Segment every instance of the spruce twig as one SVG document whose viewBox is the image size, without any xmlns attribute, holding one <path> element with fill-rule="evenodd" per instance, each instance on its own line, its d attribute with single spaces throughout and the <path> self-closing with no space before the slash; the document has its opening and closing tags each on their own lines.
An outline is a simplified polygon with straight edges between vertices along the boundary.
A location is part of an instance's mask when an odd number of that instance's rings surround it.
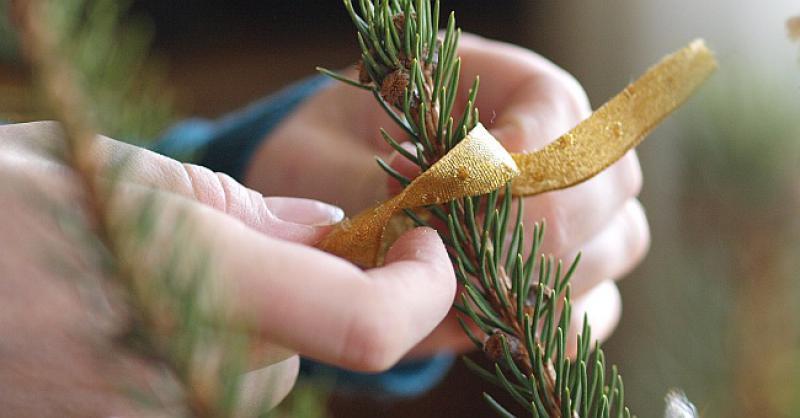
<svg viewBox="0 0 800 418">
<path fill-rule="evenodd" d="M 502 405 L 489 394 L 482 395 L 500 416 L 513 416 L 512 410 L 521 409 L 533 417 L 629 417 L 630 413 L 624 404 L 624 387 L 615 368 L 607 379 L 605 358 L 598 345 L 591 342 L 591 331 L 586 319 L 578 339 L 576 358 L 569 360 L 566 353 L 571 310 L 569 281 L 577 265 L 578 259 L 565 269 L 562 263 L 539 253 L 544 234 L 544 225 L 533 225 L 530 245 L 525 245 L 526 232 L 521 218 L 522 200 L 514 202 L 507 185 L 504 192 L 495 191 L 484 196 L 463 198 L 428 210 L 448 227 L 441 233 L 446 241 L 458 278 L 464 287 L 457 309 L 481 331 L 478 336 L 461 320 L 466 333 L 494 364 L 493 370 L 487 370 L 466 359 L 469 368 L 507 392 L 518 406 Z M 440 2 L 425 0 L 359 0 L 357 9 L 352 0 L 344 0 L 344 4 L 357 30 L 357 39 L 361 49 L 358 80 L 349 80 L 328 70 L 322 72 L 354 86 L 372 91 L 379 105 L 407 132 L 418 151 L 415 155 L 400 147 L 397 140 L 381 131 L 388 144 L 424 170 L 440 159 L 465 137 L 481 120 L 475 105 L 480 84 L 477 78 L 472 83 L 462 115 L 453 114 L 460 83 L 461 61 L 457 53 L 460 34 L 453 12 L 448 17 L 445 32 L 439 33 Z M 390 175 L 408 183 L 384 163 L 379 165 Z M 427 225 L 419 216 L 412 216 L 417 225 Z M 506 238 L 510 233 L 511 240 L 506 248 Z M 517 216 L 511 217 L 515 205 Z"/>
</svg>

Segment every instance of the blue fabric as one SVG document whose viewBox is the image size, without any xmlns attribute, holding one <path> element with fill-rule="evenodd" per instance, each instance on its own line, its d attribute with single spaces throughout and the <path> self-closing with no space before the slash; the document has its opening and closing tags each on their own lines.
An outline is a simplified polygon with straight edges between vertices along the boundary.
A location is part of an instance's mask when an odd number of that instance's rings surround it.
<svg viewBox="0 0 800 418">
<path fill-rule="evenodd" d="M 155 144 L 153 150 L 183 161 L 190 161 L 227 174 L 242 182 L 247 165 L 263 138 L 306 99 L 329 83 L 327 77 L 317 76 L 290 86 L 274 95 L 256 102 L 243 109 L 215 120 L 193 118 L 183 121 L 168 130 Z M 402 363 L 382 374 L 369 374 L 352 372 L 304 359 L 301 364 L 302 375 L 320 377 L 332 381 L 338 389 L 367 392 L 385 396 L 412 396 L 420 394 L 435 386 L 446 374 L 453 362 L 453 355 L 441 354 L 428 360 Z"/>
<path fill-rule="evenodd" d="M 360 373 L 349 371 L 304 359 L 301 363 L 300 371 L 302 375 L 322 378 L 331 383 L 341 390 L 352 392 L 371 392 L 376 395 L 409 397 L 419 395 L 427 391 L 440 382 L 450 369 L 454 361 L 454 355 L 444 353 L 425 360 L 403 362 L 386 372 L 378 374 Z"/>
<path fill-rule="evenodd" d="M 263 138 L 309 96 L 316 92 L 330 82 L 327 77 L 317 76 L 288 87 L 274 95 L 253 103 L 245 108 L 216 120 L 211 120 L 194 118 L 183 121 L 168 130 L 154 145 L 154 151 L 185 161 L 189 160 L 218 172 L 223 172 L 241 182 L 250 159 Z"/>
</svg>

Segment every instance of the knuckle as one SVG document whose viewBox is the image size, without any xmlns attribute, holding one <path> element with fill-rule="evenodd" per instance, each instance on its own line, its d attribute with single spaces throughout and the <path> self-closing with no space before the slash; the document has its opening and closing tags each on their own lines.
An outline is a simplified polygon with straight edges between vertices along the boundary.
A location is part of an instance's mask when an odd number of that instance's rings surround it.
<svg viewBox="0 0 800 418">
<path fill-rule="evenodd" d="M 640 202 L 636 199 L 632 199 L 627 205 L 626 212 L 627 210 L 628 246 L 628 252 L 637 262 L 643 259 L 649 248 L 651 239 L 649 227 L 645 211 Z"/>
<path fill-rule="evenodd" d="M 185 163 L 181 163 L 182 173 L 192 197 L 200 202 L 213 207 L 217 207 L 215 198 L 218 194 L 213 182 L 208 181 L 213 176 L 211 171 L 204 167 L 192 164 Z"/>
<path fill-rule="evenodd" d="M 588 96 L 579 82 L 569 73 L 565 70 L 552 64 L 550 71 L 544 76 L 539 79 L 539 84 L 548 86 L 547 93 L 560 110 L 565 122 L 569 122 L 570 128 L 580 121 L 588 117 L 591 112 L 591 108 Z"/>
<path fill-rule="evenodd" d="M 636 152 L 632 150 L 625 156 L 621 162 L 622 168 L 619 175 L 622 185 L 623 192 L 629 197 L 638 196 L 643 186 L 643 176 L 640 164 Z"/>
<path fill-rule="evenodd" d="M 565 97 L 564 106 L 567 108 L 566 113 L 572 117 L 571 121 L 576 124 L 589 116 L 591 112 L 591 108 L 589 102 L 588 97 L 580 84 L 570 75 L 568 77 L 569 82 L 564 86 L 565 90 L 564 99 Z"/>
<path fill-rule="evenodd" d="M 229 176 L 223 173 L 219 173 L 198 165 L 183 163 L 181 166 L 192 195 L 197 201 L 229 214 L 235 209 L 235 204 L 240 201 L 241 187 L 238 183 Z"/>
</svg>

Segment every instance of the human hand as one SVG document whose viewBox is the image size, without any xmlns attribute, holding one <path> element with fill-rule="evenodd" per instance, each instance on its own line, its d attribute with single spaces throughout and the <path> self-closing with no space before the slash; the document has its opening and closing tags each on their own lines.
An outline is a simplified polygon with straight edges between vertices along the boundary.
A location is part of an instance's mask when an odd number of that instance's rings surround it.
<svg viewBox="0 0 800 418">
<path fill-rule="evenodd" d="M 379 371 L 390 367 L 434 328 L 448 312 L 455 292 L 455 276 L 442 243 L 434 231 L 423 228 L 405 233 L 390 250 L 385 267 L 362 271 L 349 263 L 308 246 L 319 240 L 342 215 L 339 209 L 319 202 L 299 199 L 266 198 L 227 177 L 197 166 L 183 164 L 148 151 L 100 137 L 93 151 L 101 167 L 124 166 L 107 204 L 107 222 L 115 233 L 113 242 L 136 283 L 147 283 L 160 276 L 157 272 L 173 249 L 210 255 L 213 312 L 222 311 L 231 325 L 250 324 L 252 373 L 245 375 L 243 407 L 261 404 L 264 391 L 255 392 L 270 383 L 268 405 L 274 405 L 292 388 L 297 372 L 297 353 L 346 368 L 363 371 Z M 74 281 L 63 272 L 39 267 L 46 251 L 66 260 L 81 259 L 75 266 L 82 275 L 103 275 L 91 266 L 91 257 L 46 210 L 39 210 L 40 197 L 78 220 L 85 215 L 75 204 L 83 193 L 74 172 L 55 156 L 64 152 L 60 128 L 53 122 L 0 126 L 0 200 L 7 210 L 0 220 L 0 276 L 5 290 L 0 293 L 0 318 L 15 318 L 0 322 L 0 338 L 5 350 L 0 362 L 0 386 L 20 389 L 0 392 L 0 404 L 29 416 L 32 408 L 80 411 L 76 415 L 114 414 L 136 407 L 125 401 L 119 383 L 134 381 L 129 375 L 157 375 L 156 365 L 142 366 L 124 349 L 107 350 L 116 334 L 97 325 L 97 317 L 78 291 L 85 282 Z M 155 195 L 159 212 L 146 246 L 122 233 L 136 227 L 137 211 Z M 52 399 L 53 404 L 31 405 L 17 395 L 25 391 L 30 399 Z M 191 239 L 179 241 L 174 231 L 179 223 L 190 232 Z M 194 266 L 178 266 L 179 272 Z"/>
<path fill-rule="evenodd" d="M 391 160 L 392 166 L 405 174 L 414 175 L 413 164 L 393 154 L 380 138 L 378 127 L 384 127 L 397 138 L 403 138 L 403 132 L 383 113 L 371 94 L 337 83 L 309 100 L 266 139 L 254 158 L 247 176 L 247 184 L 262 192 L 318 198 L 337 203 L 352 215 L 399 190 L 399 186 L 384 174 L 373 161 L 373 154 Z M 649 245 L 649 231 L 643 210 L 636 197 L 643 183 L 636 153 L 630 152 L 622 160 L 589 181 L 571 188 L 526 199 L 524 219 L 528 225 L 546 219 L 548 230 L 542 250 L 568 262 L 581 250 L 582 260 L 572 280 L 575 322 L 588 312 L 594 335 L 603 340 L 610 334 L 618 321 L 622 303 L 613 281 L 622 277 L 641 261 Z M 512 152 L 537 150 L 567 131 L 591 113 L 585 93 L 574 79 L 552 63 L 525 49 L 471 35 L 463 35 L 459 52 L 463 60 L 461 83 L 455 114 L 464 108 L 470 81 L 480 74 L 482 87 L 477 102 L 485 126 Z M 414 350 L 415 355 L 428 355 L 441 350 L 465 350 L 471 347 L 452 314 L 425 342 Z"/>
</svg>

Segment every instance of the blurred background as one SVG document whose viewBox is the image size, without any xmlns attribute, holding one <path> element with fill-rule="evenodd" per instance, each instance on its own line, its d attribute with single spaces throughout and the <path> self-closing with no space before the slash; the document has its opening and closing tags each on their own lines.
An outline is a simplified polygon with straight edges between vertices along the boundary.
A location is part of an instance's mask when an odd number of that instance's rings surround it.
<svg viewBox="0 0 800 418">
<path fill-rule="evenodd" d="M 642 198 L 650 219 L 653 244 L 647 260 L 621 284 L 625 309 L 619 329 L 606 346 L 610 360 L 621 368 L 631 409 L 642 417 L 661 416 L 665 392 L 676 386 L 683 389 L 705 417 L 755 416 L 772 417 L 800 417 L 800 197 L 800 45 L 790 41 L 784 22 L 800 12 L 797 0 L 746 1 L 742 0 L 609 0 L 604 2 L 527 0 L 459 1 L 443 1 L 443 8 L 456 10 L 460 26 L 467 31 L 529 47 L 567 69 L 584 85 L 594 106 L 599 106 L 665 54 L 700 36 L 717 52 L 721 68 L 700 94 L 655 132 L 639 150 L 646 181 Z M 314 74 L 316 64 L 334 68 L 350 65 L 357 57 L 353 29 L 339 1 L 267 0 L 136 0 L 132 12 L 150 16 L 157 54 L 165 64 L 181 116 L 215 116 L 238 108 L 295 80 Z M 325 401 L 323 412 L 330 417 L 491 416 L 480 397 L 485 385 L 458 363 L 443 384 L 421 398 L 392 402 L 338 394 Z M 17 64 L 12 37 L 0 31 L 0 81 L 3 109 L 24 109 L 27 75 Z"/>
</svg>

